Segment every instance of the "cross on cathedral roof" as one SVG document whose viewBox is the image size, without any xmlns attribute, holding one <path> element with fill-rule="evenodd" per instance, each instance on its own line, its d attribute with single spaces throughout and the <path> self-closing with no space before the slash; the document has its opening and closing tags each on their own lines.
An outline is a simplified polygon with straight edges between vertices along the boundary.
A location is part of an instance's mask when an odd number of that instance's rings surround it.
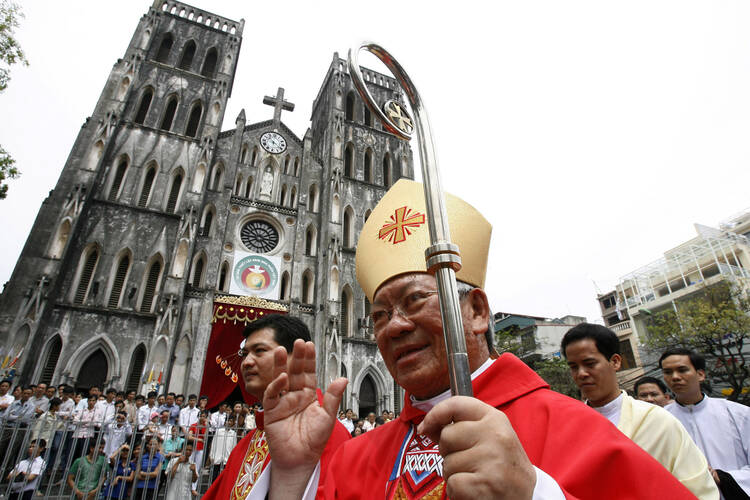
<svg viewBox="0 0 750 500">
<path fill-rule="evenodd" d="M 268 96 L 264 96 L 263 100 L 263 104 L 269 105 L 274 107 L 274 117 L 273 119 L 275 123 L 280 122 L 280 118 L 282 110 L 286 110 L 292 112 L 294 109 L 294 104 L 288 101 L 284 100 L 284 88 L 279 87 L 277 91 L 276 97 Z"/>
</svg>

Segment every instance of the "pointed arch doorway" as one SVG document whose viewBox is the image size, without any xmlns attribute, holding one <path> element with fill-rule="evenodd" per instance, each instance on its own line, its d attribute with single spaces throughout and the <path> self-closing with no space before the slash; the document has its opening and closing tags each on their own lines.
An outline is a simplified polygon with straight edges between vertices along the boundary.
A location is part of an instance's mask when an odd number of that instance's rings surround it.
<svg viewBox="0 0 750 500">
<path fill-rule="evenodd" d="M 370 375 L 368 374 L 364 376 L 364 377 L 360 385 L 359 392 L 359 407 L 358 414 L 360 418 L 365 418 L 370 412 L 377 414 L 377 392 L 375 383 Z"/>
<path fill-rule="evenodd" d="M 104 390 L 104 384 L 106 380 L 109 369 L 109 365 L 105 354 L 101 348 L 99 348 L 89 355 L 82 365 L 76 378 L 75 385 L 76 391 L 87 393 L 89 388 L 95 385 Z"/>
</svg>

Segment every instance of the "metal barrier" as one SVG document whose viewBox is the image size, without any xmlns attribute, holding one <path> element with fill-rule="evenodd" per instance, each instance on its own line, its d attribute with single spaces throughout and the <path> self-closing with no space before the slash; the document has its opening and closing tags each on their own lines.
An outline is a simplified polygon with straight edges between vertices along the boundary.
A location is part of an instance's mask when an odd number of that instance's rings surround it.
<svg viewBox="0 0 750 500">
<path fill-rule="evenodd" d="M 198 491 L 198 499 L 222 471 L 230 452 L 248 430 L 244 426 L 224 427 L 200 426 L 187 436 L 178 428 L 173 437 L 172 426 L 148 424 L 141 429 L 135 429 L 129 424 L 114 422 L 80 422 L 70 423 L 35 419 L 28 422 L 0 422 L 0 499 L 115 499 L 144 500 L 174 498 L 191 499 L 191 490 Z M 41 465 L 40 460 L 44 461 L 42 474 L 35 474 Z M 47 443 L 39 450 L 38 445 L 42 439 Z M 198 479 L 192 484 L 193 468 Z M 188 445 L 192 445 L 193 450 L 188 458 Z"/>
</svg>

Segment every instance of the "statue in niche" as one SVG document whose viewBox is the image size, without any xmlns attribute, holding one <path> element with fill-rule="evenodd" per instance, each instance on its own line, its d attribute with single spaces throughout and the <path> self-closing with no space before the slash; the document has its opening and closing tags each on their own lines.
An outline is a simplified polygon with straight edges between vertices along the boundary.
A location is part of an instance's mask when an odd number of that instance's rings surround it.
<svg viewBox="0 0 750 500">
<path fill-rule="evenodd" d="M 271 166 L 266 166 L 262 177 L 260 191 L 260 198 L 263 199 L 270 200 L 274 177 L 273 175 Z"/>
</svg>

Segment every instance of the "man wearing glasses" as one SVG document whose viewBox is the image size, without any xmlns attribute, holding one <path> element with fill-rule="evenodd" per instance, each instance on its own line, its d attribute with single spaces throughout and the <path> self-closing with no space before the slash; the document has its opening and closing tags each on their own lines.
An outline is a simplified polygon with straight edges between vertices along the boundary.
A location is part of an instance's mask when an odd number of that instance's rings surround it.
<svg viewBox="0 0 750 500">
<path fill-rule="evenodd" d="M 276 375 L 274 371 L 276 349 L 290 353 L 295 342 L 312 345 L 308 328 L 301 320 L 287 315 L 271 314 L 249 323 L 243 332 L 245 339 L 241 344 L 238 354 L 242 360 L 241 371 L 246 391 L 260 401 L 268 385 Z M 221 500 L 230 499 L 264 498 L 270 481 L 270 466 L 272 456 L 269 451 L 264 429 L 263 410 L 255 412 L 256 428 L 248 432 L 232 451 L 223 471 L 202 498 Z M 322 468 L 318 472 L 324 471 L 327 464 L 336 448 L 350 437 L 343 425 L 339 424 L 327 432 L 330 438 L 324 445 L 321 461 Z M 309 493 L 314 496 L 316 492 L 314 489 Z M 312 360 L 314 371 L 314 356 Z"/>
<path fill-rule="evenodd" d="M 401 417 L 340 446 L 325 473 L 323 498 L 360 498 L 511 499 L 606 498 L 692 498 L 691 494 L 667 471 L 596 412 L 577 401 L 549 390 L 548 385 L 522 362 L 508 353 L 495 358 L 488 326 L 492 317 L 483 288 L 491 227 L 478 211 L 458 198 L 447 195 L 446 203 L 452 239 L 461 249 L 463 267 L 458 273 L 461 311 L 475 398 L 450 397 L 447 360 L 435 278 L 425 272 L 424 249 L 430 245 L 422 185 L 402 178 L 382 198 L 363 227 L 357 247 L 357 279 L 372 304 L 374 331 L 379 350 L 394 380 L 407 391 Z M 290 361 L 282 351 L 274 352 L 277 377 L 268 386 L 264 399 L 266 432 L 273 457 L 270 498 L 298 498 L 316 482 L 313 473 L 331 427 L 347 380 L 333 380 L 326 393 L 322 407 L 312 395 L 315 385 L 314 346 L 297 341 Z"/>
</svg>

